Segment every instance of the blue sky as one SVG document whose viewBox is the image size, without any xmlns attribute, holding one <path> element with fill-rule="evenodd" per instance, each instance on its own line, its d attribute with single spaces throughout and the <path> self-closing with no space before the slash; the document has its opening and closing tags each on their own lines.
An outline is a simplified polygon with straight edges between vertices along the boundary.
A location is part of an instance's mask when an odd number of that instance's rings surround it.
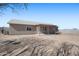
<svg viewBox="0 0 79 59">
<path fill-rule="evenodd" d="M 6 23 L 10 20 L 13 19 L 23 20 L 27 20 L 32 21 L 45 23 L 54 24 L 59 26 L 59 29 L 67 29 L 78 28 L 79 30 L 79 4 L 75 3 L 68 3 L 70 4 L 66 3 L 65 4 L 63 3 L 53 3 L 49 4 L 51 3 L 47 4 L 43 3 L 38 3 L 36 4 L 32 3 L 31 5 L 31 2 L 28 6 L 28 9 L 26 10 L 22 10 L 24 9 L 19 8 L 19 12 L 17 13 L 12 13 L 11 10 L 7 9 L 9 10 L 4 11 L 5 13 L 5 15 L 1 16 L 0 17 L 0 27 L 5 26 L 10 26 Z"/>
</svg>

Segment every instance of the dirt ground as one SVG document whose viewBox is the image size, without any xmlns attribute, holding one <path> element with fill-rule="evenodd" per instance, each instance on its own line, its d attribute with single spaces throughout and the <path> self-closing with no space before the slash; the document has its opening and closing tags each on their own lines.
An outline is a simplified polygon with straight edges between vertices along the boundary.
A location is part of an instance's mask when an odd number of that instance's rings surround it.
<svg viewBox="0 0 79 59">
<path fill-rule="evenodd" d="M 75 35 L 65 34 L 49 35 L 39 34 L 35 34 L 33 35 L 0 35 L 0 55 L 5 56 L 9 55 L 10 56 L 14 55 L 15 57 L 15 55 L 20 56 L 20 55 L 23 56 L 45 56 L 43 55 L 48 56 L 48 55 L 51 56 L 58 56 L 56 55 L 64 56 L 62 55 L 66 56 L 69 55 L 67 56 L 72 55 L 79 55 L 79 35 Z M 70 46 L 75 46 L 77 47 L 72 47 L 70 51 Z M 22 42 L 20 44 L 17 42 Z M 31 48 L 27 49 L 29 45 L 29 47 Z M 65 48 L 66 45 L 68 47 Z M 67 51 L 64 50 L 66 49 Z M 6 43 L 7 42 L 9 43 Z M 65 44 L 66 43 L 68 44 Z M 25 51 L 26 50 L 28 51 Z"/>
<path fill-rule="evenodd" d="M 39 34 L 36 34 L 32 35 L 0 35 L 0 40 L 9 40 L 16 39 L 27 38 L 28 36 L 28 38 L 32 37 L 37 38 L 48 40 L 53 40 L 57 41 L 61 43 L 62 42 L 71 42 L 72 44 L 72 42 L 76 44 L 79 44 L 79 35 L 71 35 L 63 34 L 53 35 L 49 35 Z"/>
</svg>

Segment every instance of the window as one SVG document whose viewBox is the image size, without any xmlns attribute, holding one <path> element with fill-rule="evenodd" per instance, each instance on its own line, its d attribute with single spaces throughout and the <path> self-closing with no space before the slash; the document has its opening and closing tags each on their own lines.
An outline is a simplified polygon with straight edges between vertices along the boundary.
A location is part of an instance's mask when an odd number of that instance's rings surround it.
<svg viewBox="0 0 79 59">
<path fill-rule="evenodd" d="M 47 27 L 44 27 L 45 32 L 47 29 Z"/>
<path fill-rule="evenodd" d="M 45 32 L 47 29 L 47 27 L 43 26 L 45 27 L 42 27 Z"/>
<path fill-rule="evenodd" d="M 32 27 L 30 26 L 26 26 L 26 30 L 29 31 L 33 30 L 32 29 Z"/>
</svg>

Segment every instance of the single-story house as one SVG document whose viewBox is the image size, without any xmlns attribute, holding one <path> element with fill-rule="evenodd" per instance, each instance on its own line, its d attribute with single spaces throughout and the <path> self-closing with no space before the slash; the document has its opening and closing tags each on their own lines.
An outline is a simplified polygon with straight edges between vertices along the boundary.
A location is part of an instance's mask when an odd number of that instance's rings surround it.
<svg viewBox="0 0 79 59">
<path fill-rule="evenodd" d="M 9 34 L 17 34 L 15 35 L 20 34 L 42 34 L 40 33 L 47 34 L 56 34 L 54 33 L 58 32 L 58 26 L 56 25 L 48 24 L 35 22 L 30 21 L 16 20 L 10 20 L 8 23 L 10 28 L 9 29 Z"/>
</svg>

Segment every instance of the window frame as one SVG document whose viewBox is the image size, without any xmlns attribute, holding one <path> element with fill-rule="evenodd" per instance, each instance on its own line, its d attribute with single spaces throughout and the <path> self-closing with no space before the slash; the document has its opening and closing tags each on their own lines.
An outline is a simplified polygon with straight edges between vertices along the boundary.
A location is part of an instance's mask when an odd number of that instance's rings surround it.
<svg viewBox="0 0 79 59">
<path fill-rule="evenodd" d="M 26 29 L 24 30 L 28 31 L 32 31 L 32 26 L 26 26 Z"/>
</svg>

